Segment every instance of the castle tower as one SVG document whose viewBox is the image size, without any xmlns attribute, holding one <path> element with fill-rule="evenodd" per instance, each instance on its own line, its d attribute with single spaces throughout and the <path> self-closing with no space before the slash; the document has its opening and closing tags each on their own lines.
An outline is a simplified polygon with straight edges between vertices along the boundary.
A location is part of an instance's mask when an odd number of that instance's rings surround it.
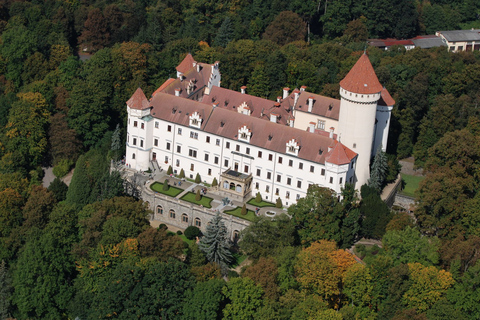
<svg viewBox="0 0 480 320">
<path fill-rule="evenodd" d="M 389 128 L 390 124 L 391 112 L 395 103 L 395 101 L 391 96 L 386 88 L 383 88 L 381 94 L 381 98 L 378 102 L 377 106 L 376 119 L 375 132 L 374 145 L 371 156 L 373 157 L 376 153 L 377 149 L 381 146 L 383 151 L 385 152 L 387 147 Z"/>
<path fill-rule="evenodd" d="M 374 141 L 376 115 L 378 102 L 381 97 L 382 86 L 379 82 L 372 65 L 367 55 L 363 54 L 343 80 L 340 83 L 340 89 L 341 101 L 339 117 L 339 137 L 342 144 L 343 144 L 358 154 L 358 159 L 355 165 L 356 170 L 355 188 L 359 189 L 363 184 L 367 183 L 370 175 L 369 167 Z"/>
</svg>

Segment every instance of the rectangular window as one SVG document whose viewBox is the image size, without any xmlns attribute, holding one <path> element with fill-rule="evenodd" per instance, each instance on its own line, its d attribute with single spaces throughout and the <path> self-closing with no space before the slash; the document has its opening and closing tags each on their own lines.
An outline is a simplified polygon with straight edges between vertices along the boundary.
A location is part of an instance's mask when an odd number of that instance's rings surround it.
<svg viewBox="0 0 480 320">
<path fill-rule="evenodd" d="M 216 145 L 219 146 L 220 144 L 220 139 L 216 139 Z"/>
<path fill-rule="evenodd" d="M 303 170 L 303 163 L 300 162 L 299 165 L 299 169 L 302 170 Z"/>
<path fill-rule="evenodd" d="M 269 192 L 269 185 L 267 185 L 265 191 L 268 192 Z"/>
<path fill-rule="evenodd" d="M 140 147 L 144 148 L 143 147 L 144 145 L 144 141 L 142 140 L 140 140 Z"/>
<path fill-rule="evenodd" d="M 181 153 L 181 146 L 177 146 L 177 153 Z"/>
<path fill-rule="evenodd" d="M 226 149 L 229 149 L 230 147 L 230 142 L 226 142 Z"/>
<path fill-rule="evenodd" d="M 255 189 L 259 189 L 259 184 L 260 183 L 256 182 L 255 187 Z"/>
<path fill-rule="evenodd" d="M 171 125 L 168 125 L 167 127 L 167 131 L 170 132 L 172 131 L 172 129 Z"/>
<path fill-rule="evenodd" d="M 176 161 L 176 166 L 179 167 L 180 165 L 180 161 L 178 158 Z"/>
<path fill-rule="evenodd" d="M 208 171 L 208 175 L 211 175 L 212 173 L 212 171 L 209 167 Z"/>
<path fill-rule="evenodd" d="M 287 180 L 287 185 L 291 185 L 291 178 L 288 177 Z"/>
<path fill-rule="evenodd" d="M 158 130 L 159 126 L 159 122 L 157 121 L 155 121 L 155 128 L 157 128 Z"/>
<path fill-rule="evenodd" d="M 312 172 L 313 174 L 314 170 L 314 166 L 310 166 L 310 172 Z"/>
<path fill-rule="evenodd" d="M 289 199 L 290 195 L 290 192 L 288 191 L 286 191 L 286 199 Z"/>
<path fill-rule="evenodd" d="M 261 170 L 259 169 L 256 170 L 256 175 L 259 176 L 261 175 Z"/>
<path fill-rule="evenodd" d="M 268 160 L 271 161 L 273 160 L 273 155 L 271 154 L 269 154 L 269 156 Z"/>
<path fill-rule="evenodd" d="M 196 158 L 197 156 L 197 151 L 195 150 L 189 149 L 189 156 L 192 157 Z"/>
<path fill-rule="evenodd" d="M 352 161 L 351 165 L 351 169 L 355 168 L 354 167 L 354 161 Z"/>
<path fill-rule="evenodd" d="M 293 160 L 289 160 L 289 166 L 292 167 L 293 165 Z"/>
<path fill-rule="evenodd" d="M 279 195 L 279 190 L 277 187 L 275 190 L 275 195 Z"/>
<path fill-rule="evenodd" d="M 190 138 L 197 139 L 198 139 L 198 133 L 196 132 L 191 131 L 190 134 Z"/>
<path fill-rule="evenodd" d="M 300 194 L 297 194 L 296 197 L 297 202 L 300 198 Z"/>
<path fill-rule="evenodd" d="M 138 122 L 136 121 L 134 121 L 134 127 L 137 127 L 138 126 Z"/>
<path fill-rule="evenodd" d="M 141 129 L 144 129 L 144 123 L 141 123 Z"/>
<path fill-rule="evenodd" d="M 244 167 L 244 172 L 247 173 L 248 173 L 249 169 L 249 167 L 250 166 L 246 165 Z"/>
<path fill-rule="evenodd" d="M 190 171 L 194 171 L 194 165 L 193 162 L 190 166 Z"/>
<path fill-rule="evenodd" d="M 214 160 L 214 164 L 218 164 L 219 162 L 219 157 L 217 156 L 215 156 Z"/>
<path fill-rule="evenodd" d="M 281 164 L 282 164 L 283 160 L 283 158 L 281 157 L 278 158 L 278 163 Z"/>
<path fill-rule="evenodd" d="M 133 138 L 133 145 L 136 145 L 137 143 L 137 139 L 135 138 Z"/>
<path fill-rule="evenodd" d="M 228 163 L 229 163 L 228 159 L 225 159 L 224 162 L 224 167 L 228 167 Z"/>
<path fill-rule="evenodd" d="M 332 178 L 331 176 L 329 181 L 331 185 L 333 182 L 333 177 Z"/>
<path fill-rule="evenodd" d="M 168 163 L 168 156 L 165 156 L 165 163 Z"/>
<path fill-rule="evenodd" d="M 209 154 L 205 154 L 204 161 L 207 161 L 208 163 L 209 159 Z"/>
<path fill-rule="evenodd" d="M 246 154 L 249 155 L 250 153 L 250 148 L 247 147 L 246 150 Z"/>
<path fill-rule="evenodd" d="M 340 177 L 339 184 L 340 182 L 340 186 L 341 185 L 343 181 L 343 177 Z"/>
<path fill-rule="evenodd" d="M 158 139 L 154 139 L 154 146 L 158 146 Z"/>
<path fill-rule="evenodd" d="M 303 181 L 297 181 L 297 188 L 301 188 L 302 182 Z"/>
<path fill-rule="evenodd" d="M 267 179 L 269 179 L 270 181 L 271 177 L 271 172 L 267 172 Z"/>
<path fill-rule="evenodd" d="M 317 128 L 321 130 L 325 130 L 325 121 L 319 120 L 318 121 Z"/>
<path fill-rule="evenodd" d="M 182 128 L 178 128 L 177 131 L 178 135 L 182 135 Z"/>
<path fill-rule="evenodd" d="M 277 175 L 277 182 L 281 182 L 281 175 Z"/>
<path fill-rule="evenodd" d="M 239 152 L 240 150 L 240 146 L 238 145 L 236 145 L 236 151 Z"/>
<path fill-rule="evenodd" d="M 324 176 L 325 174 L 325 169 L 322 168 L 321 171 L 321 175 Z"/>
<path fill-rule="evenodd" d="M 206 142 L 209 143 L 210 143 L 210 136 L 206 136 Z"/>
<path fill-rule="evenodd" d="M 171 146 L 170 142 L 167 142 L 166 145 L 166 149 L 169 150 L 170 150 Z"/>
<path fill-rule="evenodd" d="M 258 158 L 262 158 L 262 151 L 258 151 Z"/>
</svg>

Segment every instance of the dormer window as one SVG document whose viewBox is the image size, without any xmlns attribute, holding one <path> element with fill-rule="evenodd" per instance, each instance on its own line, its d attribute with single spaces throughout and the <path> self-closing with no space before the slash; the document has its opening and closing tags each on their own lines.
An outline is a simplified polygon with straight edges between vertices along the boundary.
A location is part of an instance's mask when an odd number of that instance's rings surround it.
<svg viewBox="0 0 480 320">
<path fill-rule="evenodd" d="M 300 148 L 300 147 L 295 139 L 292 139 L 286 143 L 286 153 L 291 154 L 297 156 L 298 156 L 298 152 Z"/>
<path fill-rule="evenodd" d="M 194 112 L 189 118 L 189 125 L 193 127 L 200 128 L 202 121 L 202 120 L 198 112 Z"/>
<path fill-rule="evenodd" d="M 245 125 L 244 126 L 239 128 L 238 133 L 238 139 L 246 142 L 250 142 L 251 135 L 252 133 L 250 129 Z"/>
</svg>

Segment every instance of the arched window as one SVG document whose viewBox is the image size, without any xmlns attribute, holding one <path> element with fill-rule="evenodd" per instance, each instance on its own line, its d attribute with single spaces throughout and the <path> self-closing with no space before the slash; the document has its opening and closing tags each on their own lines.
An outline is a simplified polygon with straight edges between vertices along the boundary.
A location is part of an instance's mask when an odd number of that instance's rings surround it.
<svg viewBox="0 0 480 320">
<path fill-rule="evenodd" d="M 175 219 L 176 215 L 175 216 L 175 212 L 172 208 L 169 212 L 169 217 L 173 219 Z"/>
<path fill-rule="evenodd" d="M 236 187 L 236 192 L 237 192 L 241 193 L 242 191 L 242 187 L 239 183 Z"/>
<path fill-rule="evenodd" d="M 182 222 L 187 223 L 188 223 L 188 215 L 184 213 L 183 215 L 182 213 Z"/>
<path fill-rule="evenodd" d="M 239 232 L 238 230 L 234 230 L 233 233 L 233 241 L 236 242 L 238 241 L 239 237 Z"/>
<path fill-rule="evenodd" d="M 232 183 L 230 183 L 230 190 L 235 190 L 235 185 L 232 181 Z"/>
<path fill-rule="evenodd" d="M 199 218 L 195 218 L 195 226 L 199 227 L 200 229 L 201 225 L 201 220 Z"/>
<path fill-rule="evenodd" d="M 156 213 L 160 215 L 163 215 L 163 207 L 159 205 L 158 205 L 156 209 Z"/>
<path fill-rule="evenodd" d="M 228 181 L 224 181 L 223 188 L 225 189 L 229 189 L 229 185 Z"/>
</svg>

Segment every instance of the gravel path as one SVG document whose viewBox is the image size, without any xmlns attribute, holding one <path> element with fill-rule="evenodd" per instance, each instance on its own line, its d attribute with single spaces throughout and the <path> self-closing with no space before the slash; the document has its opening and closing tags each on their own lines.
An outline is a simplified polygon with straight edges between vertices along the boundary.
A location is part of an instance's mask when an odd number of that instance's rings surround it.
<svg viewBox="0 0 480 320">
<path fill-rule="evenodd" d="M 408 158 L 406 158 L 399 161 L 402 167 L 401 169 L 401 173 L 408 174 L 408 175 L 421 176 L 423 175 L 423 169 L 421 168 L 415 169 L 414 164 L 414 158 L 412 157 Z"/>
</svg>

